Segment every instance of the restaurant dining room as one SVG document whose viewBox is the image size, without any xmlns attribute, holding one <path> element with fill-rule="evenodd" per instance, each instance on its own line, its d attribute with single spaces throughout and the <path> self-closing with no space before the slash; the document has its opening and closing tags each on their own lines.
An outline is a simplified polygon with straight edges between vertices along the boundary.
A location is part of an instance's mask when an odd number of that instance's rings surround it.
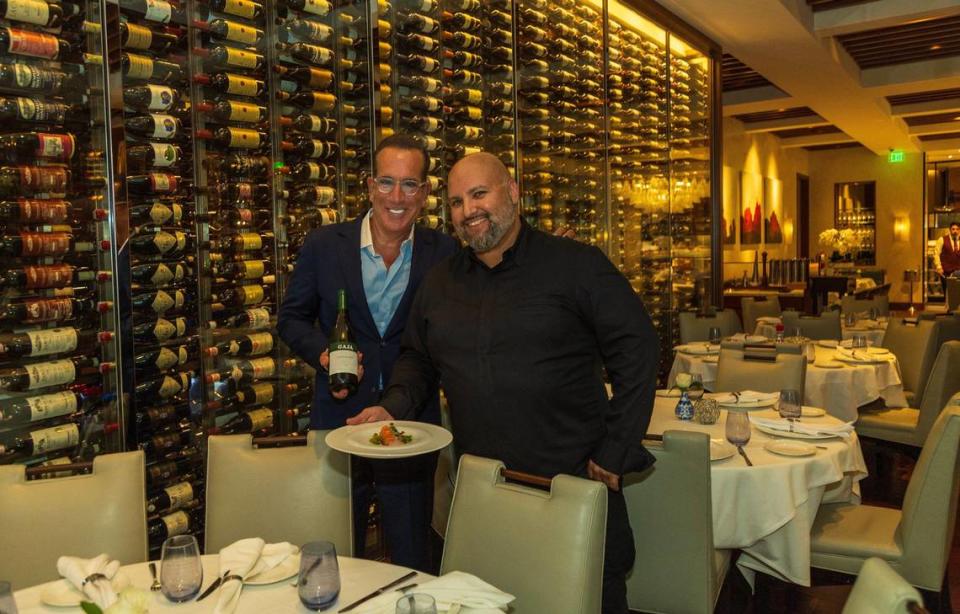
<svg viewBox="0 0 960 614">
<path fill-rule="evenodd" d="M 359 614 L 914 613 L 960 611 L 960 216 L 960 0 L 0 0 L 0 239 L 0 614 L 279 614 L 318 611 Z"/>
</svg>

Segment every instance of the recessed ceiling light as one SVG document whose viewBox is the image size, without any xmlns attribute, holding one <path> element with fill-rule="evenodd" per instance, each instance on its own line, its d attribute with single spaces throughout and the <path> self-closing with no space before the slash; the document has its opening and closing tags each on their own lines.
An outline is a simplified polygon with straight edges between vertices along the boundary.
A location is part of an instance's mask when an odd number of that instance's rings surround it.
<svg viewBox="0 0 960 614">
<path fill-rule="evenodd" d="M 931 45 L 930 50 L 934 51 L 937 50 L 941 49 L 941 45 L 939 44 L 933 44 L 935 45 Z"/>
</svg>

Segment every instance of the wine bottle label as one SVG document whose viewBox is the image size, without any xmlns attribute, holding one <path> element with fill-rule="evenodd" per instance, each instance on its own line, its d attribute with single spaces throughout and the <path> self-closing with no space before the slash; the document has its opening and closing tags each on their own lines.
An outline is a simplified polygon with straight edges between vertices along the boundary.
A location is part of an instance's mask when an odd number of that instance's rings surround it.
<svg viewBox="0 0 960 614">
<path fill-rule="evenodd" d="M 44 158 L 62 161 L 68 161 L 73 157 L 75 150 L 75 139 L 73 135 L 69 134 L 60 134 L 38 133 L 37 136 L 39 141 L 37 151 L 37 156 Z"/>
<path fill-rule="evenodd" d="M 188 515 L 182 511 L 178 511 L 171 514 L 161 517 L 161 519 L 166 529 L 167 537 L 171 537 L 187 533 L 189 529 L 190 520 Z"/>
<path fill-rule="evenodd" d="M 158 253 L 163 254 L 178 246 L 178 237 L 170 233 L 161 231 L 153 234 L 151 243 L 153 244 Z"/>
<path fill-rule="evenodd" d="M 55 59 L 59 53 L 59 41 L 55 36 L 43 33 L 12 28 L 7 28 L 9 41 L 8 52 L 13 54 L 50 59 Z"/>
<path fill-rule="evenodd" d="M 437 23 L 431 18 L 418 15 L 413 25 L 422 33 L 431 33 L 437 28 Z"/>
<path fill-rule="evenodd" d="M 463 128 L 463 138 L 472 140 L 480 138 L 482 135 L 482 131 L 479 127 L 469 126 L 464 125 Z"/>
<path fill-rule="evenodd" d="M 226 0 L 222 9 L 224 13 L 230 14 L 250 19 L 255 19 L 257 4 L 248 0 Z"/>
<path fill-rule="evenodd" d="M 170 376 L 163 376 L 160 386 L 157 392 L 160 398 L 167 398 L 180 392 L 183 388 L 180 381 Z"/>
<path fill-rule="evenodd" d="M 14 82 L 17 87 L 26 89 L 50 91 L 52 93 L 56 91 L 61 87 L 65 74 L 58 71 L 47 70 L 22 63 L 13 64 Z"/>
<path fill-rule="evenodd" d="M 259 31 L 257 29 L 234 21 L 224 20 L 225 28 L 225 33 L 224 35 L 226 39 L 244 44 L 253 45 L 257 43 Z"/>
<path fill-rule="evenodd" d="M 72 360 L 66 359 L 42 363 L 26 365 L 23 368 L 27 371 L 28 383 L 27 389 L 31 390 L 34 389 L 70 383 L 74 381 L 76 377 L 76 367 Z"/>
<path fill-rule="evenodd" d="M 155 224 L 163 224 L 173 217 L 173 210 L 169 207 L 161 203 L 154 203 L 148 211 L 148 216 L 151 222 Z"/>
<path fill-rule="evenodd" d="M 246 280 L 262 278 L 266 273 L 266 269 L 264 261 L 260 260 L 255 261 L 247 261 L 243 263 L 243 273 L 242 278 Z"/>
<path fill-rule="evenodd" d="M 333 52 L 329 49 L 314 45 L 308 45 L 304 44 L 302 46 L 304 58 L 308 61 L 317 64 L 325 65 L 331 61 L 333 57 Z"/>
<path fill-rule="evenodd" d="M 158 314 L 162 314 L 174 306 L 174 298 L 164 291 L 158 291 L 155 296 L 151 304 L 151 307 L 154 312 Z"/>
<path fill-rule="evenodd" d="M 161 370 L 168 369 L 180 364 L 180 356 L 173 351 L 167 348 L 161 348 L 159 351 L 154 363 L 157 368 Z"/>
<path fill-rule="evenodd" d="M 173 336 L 177 331 L 176 326 L 170 321 L 160 318 L 156 323 L 153 329 L 153 335 L 156 340 L 163 341 Z"/>
<path fill-rule="evenodd" d="M 249 388 L 253 393 L 253 402 L 257 404 L 266 404 L 272 402 L 274 397 L 275 389 L 273 385 L 268 383 L 258 383 L 253 385 Z"/>
<path fill-rule="evenodd" d="M 172 192 L 178 190 L 178 182 L 176 176 L 160 173 L 152 173 L 148 175 L 152 192 Z"/>
<path fill-rule="evenodd" d="M 150 143 L 150 147 L 153 149 L 154 157 L 153 164 L 154 166 L 163 167 L 171 166 L 178 161 L 178 151 L 176 147 L 168 144 Z"/>
<path fill-rule="evenodd" d="M 312 152 L 309 156 L 316 158 L 325 158 L 329 157 L 335 153 L 335 144 L 327 141 L 316 139 L 311 139 L 312 145 Z"/>
<path fill-rule="evenodd" d="M 20 178 L 20 186 L 30 192 L 44 192 L 61 193 L 66 190 L 69 177 L 67 169 L 60 167 L 40 167 L 18 166 Z M 43 210 L 43 205 L 38 204 L 36 210 Z M 43 203 L 44 201 L 31 201 L 29 202 Z M 21 205 L 21 213 L 26 209 Z M 50 208 L 57 210 L 56 205 Z M 41 216 L 40 221 L 47 219 Z M 31 219 L 22 221 L 35 221 Z M 64 201 L 55 201 L 59 203 Z M 52 203 L 53 201 L 45 201 Z"/>
<path fill-rule="evenodd" d="M 422 129 L 432 132 L 438 130 L 440 127 L 440 122 L 438 119 L 431 117 L 424 117 L 421 125 Z"/>
<path fill-rule="evenodd" d="M 301 20 L 301 25 L 305 28 L 304 36 L 317 42 L 324 42 L 333 34 L 333 29 L 326 25 L 311 21 L 305 20 Z"/>
<path fill-rule="evenodd" d="M 312 88 L 325 88 L 331 85 L 333 80 L 333 74 L 331 71 L 317 68 L 309 68 L 309 75 L 308 86 Z"/>
<path fill-rule="evenodd" d="M 356 376 L 358 372 L 358 357 L 355 345 L 351 343 L 337 342 L 331 342 L 329 350 L 329 370 L 330 375 L 346 373 Z"/>
<path fill-rule="evenodd" d="M 161 23 L 168 23 L 172 15 L 172 5 L 164 0 L 146 0 L 146 8 L 144 17 L 148 20 Z"/>
<path fill-rule="evenodd" d="M 260 119 L 260 113 L 261 109 L 258 105 L 243 103 L 235 101 L 230 101 L 229 106 L 230 110 L 229 115 L 229 121 L 257 123 Z M 259 141 L 259 134 L 256 139 Z"/>
<path fill-rule="evenodd" d="M 126 47 L 143 50 L 149 50 L 152 43 L 152 32 L 149 28 L 129 22 L 126 23 L 127 35 Z"/>
<path fill-rule="evenodd" d="M 39 421 L 70 414 L 76 412 L 78 408 L 77 398 L 74 393 L 65 391 L 56 393 L 26 398 L 25 400 L 30 411 L 30 421 Z"/>
<path fill-rule="evenodd" d="M 254 432 L 266 429 L 272 428 L 273 424 L 273 412 L 269 409 L 264 408 L 260 409 L 252 410 L 246 413 L 251 423 L 250 431 Z"/>
<path fill-rule="evenodd" d="M 263 287 L 259 285 L 245 285 L 238 288 L 242 300 L 241 304 L 245 306 L 259 304 L 264 300 L 265 296 Z"/>
<path fill-rule="evenodd" d="M 176 464 L 171 461 L 153 464 L 147 467 L 148 481 L 151 483 L 156 483 L 165 481 L 176 474 Z"/>
<path fill-rule="evenodd" d="M 25 315 L 21 323 L 28 324 L 33 324 L 45 322 L 65 320 L 73 316 L 73 301 L 68 298 L 55 298 L 53 299 L 42 299 L 28 300 L 23 303 Z"/>
<path fill-rule="evenodd" d="M 227 88 L 226 93 L 234 95 L 250 96 L 253 97 L 257 96 L 259 89 L 257 80 L 236 75 L 227 74 Z"/>
<path fill-rule="evenodd" d="M 152 137 L 162 139 L 171 139 L 176 135 L 177 129 L 177 121 L 173 116 L 166 114 L 151 114 L 153 119 L 154 125 Z"/>
<path fill-rule="evenodd" d="M 56 450 L 72 447 L 78 444 L 80 439 L 79 428 L 74 422 L 54 427 L 32 431 L 30 435 L 33 441 L 33 454 L 37 455 Z"/>
<path fill-rule="evenodd" d="M 182 507 L 187 503 L 191 502 L 194 498 L 194 491 L 192 485 L 188 482 L 182 482 L 165 488 L 164 491 L 169 498 L 170 504 L 168 509 L 175 510 Z"/>
<path fill-rule="evenodd" d="M 229 139 L 228 146 L 232 148 L 259 148 L 261 145 L 261 134 L 255 130 L 228 127 Z"/>
<path fill-rule="evenodd" d="M 257 54 L 229 47 L 225 47 L 226 55 L 226 64 L 239 67 L 254 69 L 258 63 L 258 58 Z"/>
<path fill-rule="evenodd" d="M 272 333 L 268 332 L 263 332 L 261 333 L 254 333 L 247 336 L 251 344 L 250 355 L 261 355 L 272 351 L 274 344 L 274 338 Z"/>
<path fill-rule="evenodd" d="M 336 104 L 336 98 L 334 95 L 327 93 L 312 91 L 312 101 L 311 108 L 314 110 L 324 111 L 333 109 Z"/>
<path fill-rule="evenodd" d="M 61 255 L 67 253 L 70 247 L 71 235 L 64 232 L 21 232 L 20 236 L 22 244 L 22 256 L 29 256 Z"/>
<path fill-rule="evenodd" d="M 305 0 L 302 9 L 305 12 L 321 16 L 324 16 L 328 14 L 331 8 L 330 3 L 326 0 Z"/>
<path fill-rule="evenodd" d="M 336 210 L 327 208 L 319 211 L 320 221 L 321 225 L 325 225 L 334 224 L 338 223 L 338 215 Z"/>
<path fill-rule="evenodd" d="M 259 250 L 264 248 L 262 238 L 259 234 L 253 233 L 241 233 L 237 235 L 239 246 L 242 251 Z"/>
<path fill-rule="evenodd" d="M 251 309 L 245 311 L 248 320 L 249 320 L 249 328 L 262 328 L 270 325 L 270 313 L 267 309 L 261 308 Z"/>
<path fill-rule="evenodd" d="M 150 278 L 151 283 L 156 286 L 164 284 L 175 278 L 175 272 L 166 265 L 161 263 L 157 267 L 155 272 Z"/>
<path fill-rule="evenodd" d="M 27 266 L 24 268 L 26 280 L 26 289 L 53 288 L 60 288 L 64 287 L 71 282 L 73 275 L 73 268 L 65 264 L 41 266 Z"/>
<path fill-rule="evenodd" d="M 18 97 L 16 100 L 17 104 L 18 114 L 21 119 L 28 121 L 41 121 L 57 123 L 64 123 L 69 107 L 64 103 L 47 102 L 37 99 Z"/>
<path fill-rule="evenodd" d="M 126 75 L 132 79 L 148 80 L 154 75 L 154 63 L 151 58 L 135 54 L 127 54 L 128 62 L 128 69 Z"/>
<path fill-rule="evenodd" d="M 6 5 L 6 11 L 4 15 L 6 19 L 39 25 L 46 26 L 49 19 L 49 6 L 45 0 L 7 0 Z"/>
<path fill-rule="evenodd" d="M 464 107 L 460 107 L 460 111 L 465 111 L 466 119 L 470 121 L 479 121 L 483 118 L 483 113 L 481 109 L 477 107 L 469 106 Z"/>
<path fill-rule="evenodd" d="M 247 361 L 253 378 L 260 379 L 267 377 L 272 377 L 275 373 L 275 362 L 273 358 L 269 357 L 265 357 L 263 358 L 255 358 Z"/>
<path fill-rule="evenodd" d="M 315 196 L 315 204 L 320 205 L 327 205 L 331 203 L 335 200 L 336 193 L 333 188 L 326 186 L 314 186 L 313 189 Z"/>
<path fill-rule="evenodd" d="M 148 105 L 148 109 L 154 111 L 164 111 L 169 109 L 173 104 L 175 98 L 174 90 L 169 87 L 150 84 L 146 86 L 150 96 Z"/>
<path fill-rule="evenodd" d="M 30 356 L 40 356 L 72 351 L 76 349 L 78 345 L 78 334 L 76 329 L 72 328 L 56 328 L 54 329 L 28 331 L 25 333 L 30 341 L 31 349 Z M 2 351 L 2 346 L 0 346 L 0 351 Z"/>
</svg>

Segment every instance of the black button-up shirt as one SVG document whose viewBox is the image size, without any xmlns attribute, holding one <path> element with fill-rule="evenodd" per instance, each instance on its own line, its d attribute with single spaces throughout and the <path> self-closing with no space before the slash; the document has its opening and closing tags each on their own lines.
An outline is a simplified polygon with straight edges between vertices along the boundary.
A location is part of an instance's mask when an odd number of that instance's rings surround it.
<svg viewBox="0 0 960 614">
<path fill-rule="evenodd" d="M 644 307 L 627 282 L 599 249 L 536 231 L 523 223 L 518 239 L 495 268 L 488 268 L 467 248 L 433 268 L 417 293 L 402 341 L 402 351 L 381 404 L 398 420 L 410 415 L 441 381 L 450 404 L 455 444 L 459 451 L 501 460 L 510 468 L 545 476 L 561 473 L 584 475 L 590 458 L 604 469 L 619 474 L 644 468 L 653 458 L 641 445 L 653 407 L 659 351 L 658 338 Z M 608 400 L 603 379 L 604 366 L 613 385 L 614 397 Z"/>
</svg>

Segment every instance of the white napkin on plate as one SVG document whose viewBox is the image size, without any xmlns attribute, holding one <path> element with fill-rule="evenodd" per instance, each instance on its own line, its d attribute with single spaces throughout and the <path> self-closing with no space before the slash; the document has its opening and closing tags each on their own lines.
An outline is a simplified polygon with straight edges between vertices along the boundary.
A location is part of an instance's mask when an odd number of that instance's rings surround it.
<svg viewBox="0 0 960 614">
<path fill-rule="evenodd" d="M 733 334 L 728 338 L 732 341 L 742 343 L 769 343 L 770 339 L 766 336 L 754 334 L 749 334 L 741 332 Z"/>
<path fill-rule="evenodd" d="M 405 594 L 418 593 L 430 594 L 435 599 L 438 612 L 458 611 L 453 606 L 463 607 L 461 611 L 473 614 L 499 614 L 507 610 L 507 605 L 516 598 L 512 595 L 506 593 L 470 574 L 458 571 L 453 571 L 433 580 L 428 581 L 406 591 Z M 404 593 L 394 591 L 377 596 L 353 610 L 354 614 L 394 614 L 396 602 L 402 597 Z"/>
<path fill-rule="evenodd" d="M 803 434 L 815 435 L 820 434 L 827 434 L 847 439 L 854 430 L 852 422 L 838 423 L 830 423 L 826 424 L 814 422 L 806 422 L 800 421 L 791 423 L 785 419 L 773 419 L 750 415 L 750 421 L 756 424 L 774 430 L 786 432 L 795 432 Z"/>
<path fill-rule="evenodd" d="M 297 552 L 297 547 L 287 542 L 267 544 L 260 538 L 245 538 L 237 541 L 222 549 L 219 554 L 219 565 L 221 578 L 228 570 L 230 576 L 238 576 L 245 579 L 272 569 Z M 215 614 L 229 614 L 235 610 L 243 585 L 239 579 L 233 578 L 224 581 L 220 588 Z"/>
<path fill-rule="evenodd" d="M 110 560 L 107 554 L 101 554 L 92 559 L 87 559 L 70 556 L 60 556 L 57 562 L 57 572 L 83 593 L 85 597 L 102 609 L 106 609 L 117 601 L 117 596 L 111 582 L 120 567 L 120 561 Z M 101 574 L 106 576 L 107 580 L 102 579 L 84 584 L 84 580 L 93 574 Z"/>
<path fill-rule="evenodd" d="M 837 358 L 852 362 L 857 362 L 868 363 L 875 362 L 882 359 L 882 356 L 868 352 L 866 348 L 859 348 L 855 350 L 838 347 L 835 356 Z"/>
<path fill-rule="evenodd" d="M 779 397 L 779 393 L 766 393 L 748 390 L 744 390 L 736 394 L 728 392 L 712 393 L 705 395 L 716 400 L 720 403 L 731 404 L 749 404 L 759 402 L 777 400 Z"/>
</svg>

